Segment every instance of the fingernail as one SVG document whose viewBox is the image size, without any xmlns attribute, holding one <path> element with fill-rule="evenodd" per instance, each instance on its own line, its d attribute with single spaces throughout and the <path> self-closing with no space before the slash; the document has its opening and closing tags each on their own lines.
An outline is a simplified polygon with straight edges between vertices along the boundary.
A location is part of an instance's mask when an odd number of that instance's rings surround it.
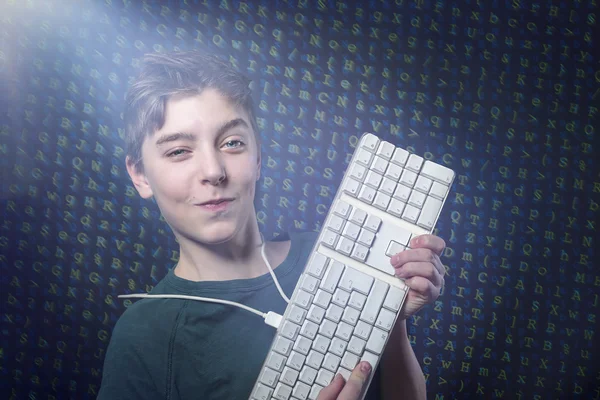
<svg viewBox="0 0 600 400">
<path fill-rule="evenodd" d="M 336 376 L 335 376 L 333 381 L 337 382 L 341 380 L 345 380 L 344 379 L 342 375 L 338 373 Z"/>
<path fill-rule="evenodd" d="M 365 361 L 364 363 L 363 361 L 360 368 L 363 373 L 368 374 L 370 373 L 371 369 L 371 367 L 369 363 Z"/>
<path fill-rule="evenodd" d="M 412 246 L 419 245 L 421 242 L 421 238 L 419 237 L 415 238 L 414 237 L 411 241 Z"/>
</svg>

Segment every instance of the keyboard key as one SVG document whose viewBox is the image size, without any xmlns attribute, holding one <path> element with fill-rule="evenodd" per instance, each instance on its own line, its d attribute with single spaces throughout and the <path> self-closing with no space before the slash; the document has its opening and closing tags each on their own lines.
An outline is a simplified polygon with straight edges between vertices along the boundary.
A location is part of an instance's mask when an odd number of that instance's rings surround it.
<svg viewBox="0 0 600 400">
<path fill-rule="evenodd" d="M 329 266 L 328 270 L 327 270 L 321 283 L 320 288 L 330 293 L 334 293 L 342 273 L 344 269 L 344 265 L 337 261 L 332 261 Z"/>
<path fill-rule="evenodd" d="M 316 294 L 314 299 L 314 303 L 313 306 L 318 306 L 326 310 L 327 309 L 332 298 L 332 294 L 320 289 Z"/>
<path fill-rule="evenodd" d="M 275 352 L 271 352 L 268 357 L 266 362 L 267 366 L 274 370 L 278 372 L 281 372 L 286 361 L 285 357 Z"/>
<path fill-rule="evenodd" d="M 352 251 L 351 256 L 353 258 L 359 261 L 364 262 L 365 262 L 366 259 L 368 255 L 369 251 L 368 247 L 365 246 L 361 244 L 356 243 Z"/>
<path fill-rule="evenodd" d="M 373 286 L 373 288 L 371 292 L 367 298 L 367 300 L 361 314 L 360 319 L 370 324 L 374 324 L 376 320 L 377 316 L 382 305 L 388 290 L 389 286 L 388 284 L 382 281 L 377 280 Z"/>
<path fill-rule="evenodd" d="M 421 175 L 417 179 L 416 183 L 415 184 L 415 189 L 420 191 L 426 194 L 428 193 L 432 185 L 432 180 Z"/>
<path fill-rule="evenodd" d="M 390 311 L 385 309 L 381 309 L 379 313 L 379 315 L 375 324 L 375 326 L 380 328 L 386 331 L 390 331 L 392 328 L 395 320 L 396 314 Z"/>
<path fill-rule="evenodd" d="M 337 233 L 327 228 L 323 231 L 322 236 L 322 243 L 327 247 L 334 248 L 340 236 Z"/>
<path fill-rule="evenodd" d="M 407 150 L 400 148 L 396 148 L 392 157 L 391 162 L 392 162 L 401 166 L 404 166 L 406 163 L 410 154 Z"/>
<path fill-rule="evenodd" d="M 376 136 L 372 134 L 365 134 L 363 140 L 361 147 L 362 147 L 372 152 L 375 152 L 379 145 L 380 141 L 380 139 Z"/>
<path fill-rule="evenodd" d="M 298 371 L 286 366 L 281 374 L 281 381 L 285 384 L 290 386 L 294 386 L 297 380 L 299 373 L 299 371 Z"/>
<path fill-rule="evenodd" d="M 329 339 L 333 338 L 336 328 L 336 323 L 333 322 L 327 319 L 325 319 L 322 323 L 319 328 L 319 333 Z"/>
<path fill-rule="evenodd" d="M 338 368 L 341 360 L 341 357 L 331 353 L 329 353 L 325 355 L 322 365 L 322 367 L 332 372 L 336 372 Z"/>
<path fill-rule="evenodd" d="M 346 341 L 350 340 L 354 327 L 344 322 L 340 322 L 336 330 L 335 336 L 340 338 Z"/>
<path fill-rule="evenodd" d="M 354 246 L 354 241 L 351 239 L 347 237 L 341 237 L 335 247 L 336 251 L 348 256 L 350 255 Z"/>
<path fill-rule="evenodd" d="M 372 152 L 370 152 L 363 148 L 359 148 L 356 152 L 356 161 L 362 165 L 367 168 L 369 167 L 374 156 Z"/>
<path fill-rule="evenodd" d="M 293 345 L 292 341 L 284 337 L 278 335 L 277 339 L 274 344 L 274 350 L 281 354 L 285 356 L 289 355 Z"/>
<path fill-rule="evenodd" d="M 327 266 L 328 258 L 320 253 L 316 253 L 307 267 L 305 271 L 317 278 L 321 279 L 323 272 Z"/>
<path fill-rule="evenodd" d="M 341 217 L 337 215 L 331 215 L 329 220 L 327 223 L 328 229 L 330 229 L 337 233 L 341 233 L 342 229 L 345 224 L 345 220 Z"/>
<path fill-rule="evenodd" d="M 311 387 L 306 384 L 300 381 L 299 380 L 293 390 L 292 395 L 296 398 L 300 400 L 306 400 L 308 397 Z"/>
<path fill-rule="evenodd" d="M 376 154 L 387 160 L 391 159 L 392 156 L 396 147 L 392 143 L 384 141 L 382 141 L 379 145 L 378 150 L 377 148 Z"/>
<path fill-rule="evenodd" d="M 309 385 L 313 384 L 316 378 L 317 374 L 317 370 L 307 365 L 305 365 L 299 375 L 299 380 Z"/>
<path fill-rule="evenodd" d="M 363 226 L 364 228 L 369 230 L 374 233 L 378 231 L 382 221 L 381 220 L 380 218 L 374 215 L 369 215 L 366 220 Z"/>
<path fill-rule="evenodd" d="M 450 169 L 438 164 L 434 163 L 430 161 L 426 161 L 423 166 L 421 173 L 424 176 L 438 182 L 443 183 L 448 186 L 450 185 L 454 176 L 454 172 Z"/>
<path fill-rule="evenodd" d="M 286 365 L 291 367 L 298 371 L 300 371 L 304 363 L 306 357 L 298 352 L 292 351 L 289 358 L 288 359 Z"/>
<path fill-rule="evenodd" d="M 344 355 L 344 351 L 346 351 L 347 342 L 337 337 L 336 337 L 331 340 L 331 344 L 329 346 L 329 351 L 339 357 L 343 356 Z"/>
<path fill-rule="evenodd" d="M 270 387 L 275 387 L 275 385 L 279 378 L 280 374 L 277 372 L 267 367 L 263 371 L 260 378 L 260 382 Z"/>
<path fill-rule="evenodd" d="M 414 223 L 412 224 L 416 223 L 420 213 L 419 209 L 411 205 L 407 205 L 403 213 L 402 218 L 409 222 Z"/>
<path fill-rule="evenodd" d="M 387 210 L 390 214 L 394 215 L 400 218 L 401 217 L 403 212 L 406 205 L 407 204 L 395 198 L 392 198 Z"/>
<path fill-rule="evenodd" d="M 304 320 L 307 311 L 299 306 L 294 304 L 293 306 L 292 304 L 288 315 L 288 320 L 300 325 L 304 322 Z"/>
<path fill-rule="evenodd" d="M 342 317 L 342 321 L 352 325 L 355 325 L 360 315 L 360 311 L 356 309 L 351 307 L 348 307 L 344 309 L 344 313 Z"/>
<path fill-rule="evenodd" d="M 347 267 L 343 273 L 341 279 L 339 283 L 339 287 L 344 289 L 350 292 L 355 290 L 366 295 L 368 295 L 374 280 L 374 278 L 364 273 L 359 271 L 352 268 Z"/>
<path fill-rule="evenodd" d="M 391 179 L 386 177 L 384 177 L 379 188 L 381 192 L 389 195 L 392 196 L 395 190 L 397 183 Z"/>
<path fill-rule="evenodd" d="M 351 371 L 346 369 L 342 367 L 340 367 L 337 373 L 338 373 L 343 376 L 345 380 L 348 380 L 350 377 L 352 372 Z"/>
<path fill-rule="evenodd" d="M 319 352 L 313 349 L 309 353 L 306 359 L 306 365 L 307 365 L 316 370 L 318 370 L 321 366 L 322 362 L 324 358 L 324 352 Z"/>
<path fill-rule="evenodd" d="M 398 165 L 394 164 L 390 164 L 387 169 L 384 176 L 388 178 L 394 182 L 398 182 L 400 178 L 403 171 L 403 168 Z"/>
<path fill-rule="evenodd" d="M 372 245 L 375 235 L 376 234 L 366 229 L 362 229 L 359 235 L 358 239 L 358 243 L 362 244 L 368 247 Z"/>
<path fill-rule="evenodd" d="M 300 326 L 288 320 L 285 320 L 280 331 L 282 336 L 293 341 L 295 340 L 300 330 Z"/>
<path fill-rule="evenodd" d="M 345 352 L 341 362 L 341 366 L 347 369 L 352 370 L 355 368 L 359 361 L 360 360 L 358 356 L 349 352 Z"/>
<path fill-rule="evenodd" d="M 365 340 L 368 340 L 370 336 L 372 328 L 372 326 L 368 324 L 363 321 L 359 321 L 356 326 L 353 334 L 356 336 Z"/>
<path fill-rule="evenodd" d="M 355 164 L 350 167 L 349 177 L 353 178 L 359 182 L 363 182 L 363 181 L 368 170 L 364 167 L 360 165 L 356 164 Z"/>
<path fill-rule="evenodd" d="M 368 204 L 371 204 L 374 198 L 375 198 L 376 190 L 371 187 L 365 185 L 360 188 L 358 195 L 358 199 Z"/>
<path fill-rule="evenodd" d="M 308 320 L 306 320 L 303 325 L 300 331 L 300 335 L 301 335 L 308 338 L 308 339 L 312 340 L 316 337 L 318 330 L 318 324 L 312 321 Z M 321 315 L 321 321 L 323 317 Z M 290 343 L 290 349 L 291 347 L 291 341 Z M 287 353 L 284 355 L 288 355 Z M 284 339 L 286 338 L 281 338 Z"/>
<path fill-rule="evenodd" d="M 323 387 L 317 384 L 314 384 L 311 389 L 311 391 L 309 395 L 309 400 L 317 400 L 318 397 L 320 392 L 323 388 Z"/>
<path fill-rule="evenodd" d="M 343 314 L 343 308 L 335 304 L 330 304 L 329 307 L 326 312 L 325 316 L 327 319 L 332 321 L 336 323 L 339 322 Z"/>
<path fill-rule="evenodd" d="M 417 173 L 421 170 L 421 166 L 423 165 L 423 158 L 415 154 L 411 154 L 406 164 L 405 168 Z"/>
<path fill-rule="evenodd" d="M 313 342 L 313 349 L 323 354 L 326 354 L 330 344 L 330 339 L 324 336 L 319 334 L 315 339 Z"/>
<path fill-rule="evenodd" d="M 347 218 L 352 207 L 346 202 L 342 200 L 338 200 L 333 209 L 333 212 L 345 219 Z"/>
<path fill-rule="evenodd" d="M 362 294 L 357 292 L 353 292 L 350 297 L 349 304 L 349 305 L 357 310 L 362 310 L 366 301 L 366 296 Z"/>
<path fill-rule="evenodd" d="M 309 293 L 313 294 L 315 293 L 317 289 L 319 284 L 319 280 L 313 276 L 312 276 L 308 274 L 304 274 L 300 283 L 300 287 L 305 290 Z"/>
<path fill-rule="evenodd" d="M 382 352 L 388 337 L 388 333 L 380 329 L 375 327 L 373 330 L 369 339 L 367 342 L 365 349 L 373 353 L 378 355 Z"/>
<path fill-rule="evenodd" d="M 289 400 L 292 393 L 292 388 L 282 383 L 279 383 L 275 389 L 274 394 L 274 398 L 278 400 Z"/>
<path fill-rule="evenodd" d="M 385 253 L 390 258 L 396 254 L 401 252 L 405 250 L 405 246 L 393 240 L 389 242 L 389 243 Z"/>
<path fill-rule="evenodd" d="M 307 355 L 312 345 L 312 341 L 309 339 L 303 336 L 298 336 L 298 337 L 294 345 L 294 351 L 296 351 L 301 354 L 306 355 Z"/>
<path fill-rule="evenodd" d="M 313 295 L 303 290 L 299 290 L 296 296 L 294 303 L 302 307 L 303 308 L 307 309 L 311 303 L 313 298 Z"/>
<path fill-rule="evenodd" d="M 382 175 L 385 173 L 388 165 L 388 161 L 381 157 L 377 156 L 374 159 L 372 164 L 370 168 L 373 171 L 375 171 Z"/>
<path fill-rule="evenodd" d="M 386 210 L 390 202 L 391 198 L 390 196 L 384 193 L 378 192 L 375 197 L 373 204 L 376 207 L 382 210 Z"/>
<path fill-rule="evenodd" d="M 433 182 L 430 193 L 429 194 L 434 197 L 440 200 L 443 200 L 445 196 L 448 191 L 448 186 L 445 185 L 438 182 Z"/>
<path fill-rule="evenodd" d="M 253 397 L 258 400 L 269 400 L 273 391 L 274 390 L 260 383 L 258 383 L 254 394 Z"/>
<path fill-rule="evenodd" d="M 426 200 L 418 220 L 417 223 L 420 226 L 426 229 L 430 229 L 432 228 L 442 206 L 442 202 L 439 200 L 429 196 Z"/>
<path fill-rule="evenodd" d="M 354 241 L 357 239 L 360 232 L 361 228 L 360 226 L 352 222 L 347 222 L 344 227 L 343 232 L 342 230 L 342 235 Z"/>
<path fill-rule="evenodd" d="M 320 324 L 325 314 L 325 308 L 320 307 L 317 305 L 313 304 L 312 306 L 311 304 L 309 311 L 307 315 L 307 319 L 317 324 Z"/>
<path fill-rule="evenodd" d="M 332 302 L 342 307 L 345 307 L 347 303 L 350 296 L 350 293 L 341 289 L 338 288 L 335 292 L 333 296 Z"/>
<path fill-rule="evenodd" d="M 365 179 L 364 184 L 369 186 L 375 189 L 378 189 L 383 177 L 382 175 L 374 171 L 370 170 L 367 174 Z"/>
<path fill-rule="evenodd" d="M 350 341 L 348 345 L 348 350 L 353 353 L 357 355 L 361 355 L 365 347 L 366 343 L 366 341 L 355 336 L 353 336 Z"/>
<path fill-rule="evenodd" d="M 409 199 L 408 204 L 409 204 L 420 209 L 423 205 L 427 196 L 424 194 L 420 192 L 416 191 L 412 191 L 411 195 Z"/>
<path fill-rule="evenodd" d="M 405 169 L 402 174 L 401 178 L 400 179 L 400 183 L 401 183 L 411 188 L 413 187 L 415 183 L 417 178 L 417 174 L 414 172 L 407 169 Z"/>
<path fill-rule="evenodd" d="M 326 369 L 320 369 L 317 375 L 316 382 L 322 386 L 326 386 L 330 384 L 334 377 L 334 373 Z"/>
<path fill-rule="evenodd" d="M 348 179 L 345 179 L 342 185 L 342 190 L 351 196 L 356 197 L 361 184 L 360 182 L 350 177 L 346 178 Z"/>
<path fill-rule="evenodd" d="M 401 305 L 405 294 L 405 291 L 395 286 L 390 286 L 389 290 L 386 296 L 383 306 L 393 311 L 399 311 Z"/>
<path fill-rule="evenodd" d="M 393 195 L 393 197 L 405 203 L 408 202 L 409 196 L 410 198 L 411 188 L 408 187 L 402 184 L 397 185 L 397 186 Z"/>
<path fill-rule="evenodd" d="M 362 226 L 367 217 L 367 213 L 363 210 L 358 208 L 353 208 L 351 211 L 350 215 L 349 220 L 350 221 L 357 224 L 357 225 Z"/>
</svg>

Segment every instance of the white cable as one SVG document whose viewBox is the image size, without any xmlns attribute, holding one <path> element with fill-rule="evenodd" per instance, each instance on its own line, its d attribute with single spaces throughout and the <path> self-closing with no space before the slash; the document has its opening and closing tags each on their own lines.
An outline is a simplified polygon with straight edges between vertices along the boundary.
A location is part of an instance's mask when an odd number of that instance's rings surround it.
<svg viewBox="0 0 600 400">
<path fill-rule="evenodd" d="M 261 247 L 261 255 L 270 273 L 279 292 L 282 297 L 286 303 L 290 303 L 290 300 L 283 291 L 273 270 L 269 262 L 266 257 L 265 252 L 265 246 L 264 237 L 261 231 L 262 246 Z"/>
<path fill-rule="evenodd" d="M 258 315 L 262 317 L 265 321 L 265 323 L 277 329 L 282 319 L 282 316 L 272 311 L 265 313 L 242 304 L 226 300 L 186 295 L 152 295 L 144 293 L 145 294 L 139 294 L 119 295 L 118 298 L 169 298 L 191 300 L 210 302 L 235 306 Z M 291 300 L 285 295 L 271 266 L 265 254 L 265 243 L 263 235 L 261 231 L 261 255 L 269 271 L 280 294 L 288 304 Z"/>
<path fill-rule="evenodd" d="M 235 306 L 258 315 L 264 319 L 267 324 L 277 329 L 281 321 L 282 316 L 271 311 L 265 313 L 242 304 L 226 300 L 194 296 L 184 295 L 168 295 L 132 294 L 127 295 L 119 295 L 118 298 L 163 298 L 161 299 L 169 298 L 189 300 L 203 301 Z"/>
</svg>

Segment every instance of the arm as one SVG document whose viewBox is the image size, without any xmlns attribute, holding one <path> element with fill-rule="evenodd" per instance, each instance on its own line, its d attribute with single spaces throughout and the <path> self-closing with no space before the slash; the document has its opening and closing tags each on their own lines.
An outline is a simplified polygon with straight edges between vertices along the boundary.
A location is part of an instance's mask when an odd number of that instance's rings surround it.
<svg viewBox="0 0 600 400">
<path fill-rule="evenodd" d="M 426 386 L 423 373 L 408 339 L 407 333 L 406 320 L 402 320 L 397 323 L 393 331 L 381 361 L 381 381 L 382 399 L 386 400 L 395 399 L 409 400 L 418 399 L 426 399 Z"/>
<path fill-rule="evenodd" d="M 392 332 L 381 361 L 381 379 L 383 399 L 426 399 L 426 386 L 424 376 L 410 344 L 407 334 L 406 320 L 409 316 L 414 315 L 426 305 L 434 302 L 438 297 L 444 285 L 444 279 L 445 269 L 439 257 L 445 247 L 445 243 L 441 238 L 431 235 L 425 235 L 411 239 L 411 249 L 397 254 L 391 258 L 390 262 L 394 268 L 397 276 L 404 279 L 404 283 L 410 288 L 400 316 Z"/>
</svg>

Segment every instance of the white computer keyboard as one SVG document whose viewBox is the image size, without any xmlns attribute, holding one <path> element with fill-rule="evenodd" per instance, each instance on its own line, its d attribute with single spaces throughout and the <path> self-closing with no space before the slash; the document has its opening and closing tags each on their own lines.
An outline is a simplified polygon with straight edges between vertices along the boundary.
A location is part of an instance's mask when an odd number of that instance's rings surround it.
<svg viewBox="0 0 600 400">
<path fill-rule="evenodd" d="M 329 384 L 338 372 L 347 379 L 355 366 L 362 360 L 368 360 L 375 371 L 406 297 L 408 288 L 401 279 L 394 276 L 394 270 L 389 261 L 392 255 L 406 249 L 411 237 L 432 232 L 455 176 L 452 170 L 422 158 L 379 138 L 367 132 L 361 137 L 333 201 L 321 231 L 291 299 L 249 399 L 258 400 L 316 399 L 320 390 Z"/>
</svg>

